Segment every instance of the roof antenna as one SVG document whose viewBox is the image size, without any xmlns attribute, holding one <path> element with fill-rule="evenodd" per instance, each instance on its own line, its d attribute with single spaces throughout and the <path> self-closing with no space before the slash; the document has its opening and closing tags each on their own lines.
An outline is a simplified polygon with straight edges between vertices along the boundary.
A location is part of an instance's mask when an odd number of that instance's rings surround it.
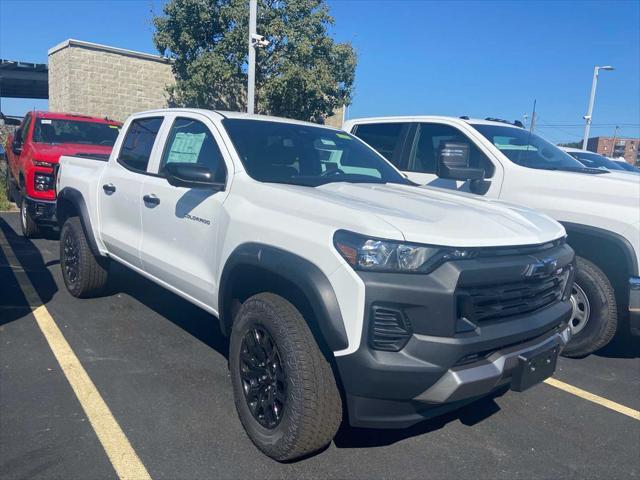
<svg viewBox="0 0 640 480">
<path fill-rule="evenodd" d="M 536 121 L 536 105 L 537 99 L 534 99 L 532 115 L 531 114 L 531 119 L 529 132 L 530 134 L 533 133 Z"/>
</svg>

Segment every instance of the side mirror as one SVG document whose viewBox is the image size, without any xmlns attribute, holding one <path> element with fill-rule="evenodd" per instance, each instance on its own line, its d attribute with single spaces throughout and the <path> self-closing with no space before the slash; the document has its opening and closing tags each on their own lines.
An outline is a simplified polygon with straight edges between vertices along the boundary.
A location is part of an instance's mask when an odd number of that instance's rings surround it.
<svg viewBox="0 0 640 480">
<path fill-rule="evenodd" d="M 225 184 L 220 182 L 215 182 L 214 174 L 210 169 L 202 165 L 187 163 L 167 163 L 164 167 L 162 173 L 166 176 L 167 180 L 171 186 L 193 188 L 206 188 L 213 189 L 217 191 L 221 191 L 225 189 Z"/>
<path fill-rule="evenodd" d="M 13 139 L 11 147 L 12 150 L 15 155 L 20 155 L 22 151 L 22 143 L 20 139 L 21 135 L 21 131 L 19 128 L 15 133 Z"/>
<path fill-rule="evenodd" d="M 470 180 L 473 181 L 483 180 L 485 173 L 483 169 L 469 167 L 469 144 L 465 143 L 460 143 L 446 142 L 440 147 L 436 167 L 436 173 L 440 178 L 464 181 Z"/>
</svg>

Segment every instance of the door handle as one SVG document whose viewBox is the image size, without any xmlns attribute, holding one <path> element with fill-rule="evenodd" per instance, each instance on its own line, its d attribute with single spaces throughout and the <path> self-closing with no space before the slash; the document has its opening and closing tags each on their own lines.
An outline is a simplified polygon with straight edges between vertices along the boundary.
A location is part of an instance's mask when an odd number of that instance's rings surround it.
<svg viewBox="0 0 640 480">
<path fill-rule="evenodd" d="M 146 205 L 147 204 L 154 206 L 158 205 L 160 203 L 160 199 L 154 194 L 148 194 L 143 196 L 143 199 Z"/>
<path fill-rule="evenodd" d="M 107 183 L 109 184 L 104 184 L 102 187 L 105 193 L 110 194 L 115 192 L 116 190 L 116 186 L 111 183 Z"/>
</svg>

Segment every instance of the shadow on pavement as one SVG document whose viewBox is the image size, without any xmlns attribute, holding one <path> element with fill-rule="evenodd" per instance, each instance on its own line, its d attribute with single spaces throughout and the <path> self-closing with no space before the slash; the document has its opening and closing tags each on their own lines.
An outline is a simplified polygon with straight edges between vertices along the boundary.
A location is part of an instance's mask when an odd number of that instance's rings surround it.
<svg viewBox="0 0 640 480">
<path fill-rule="evenodd" d="M 111 262 L 109 282 L 105 296 L 115 295 L 122 293 L 128 295 L 171 322 L 202 342 L 214 349 L 228 359 L 228 341 L 220 330 L 217 318 L 207 312 L 183 299 L 177 295 L 156 284 L 139 274 L 115 262 Z"/>
<path fill-rule="evenodd" d="M 32 241 L 19 235 L 5 219 L 0 218 L 0 229 L 6 239 L 8 246 L 18 260 L 19 265 L 12 265 L 10 259 L 6 257 L 5 252 L 0 251 L 0 296 L 0 325 L 5 324 L 17 319 L 21 318 L 31 310 L 28 302 L 16 278 L 18 272 L 24 271 L 36 290 L 41 300 L 45 304 L 50 301 L 53 296 L 58 290 L 54 279 L 47 267 L 39 250 Z"/>
<path fill-rule="evenodd" d="M 640 337 L 633 337 L 628 331 L 616 335 L 608 345 L 595 353 L 596 356 L 608 358 L 631 359 L 640 357 Z"/>
<path fill-rule="evenodd" d="M 460 421 L 463 425 L 471 427 L 488 418 L 498 412 L 500 408 L 495 399 L 505 394 L 507 390 L 502 389 L 490 396 L 483 398 L 452 412 L 427 420 L 408 428 L 402 429 L 382 429 L 352 428 L 344 421 L 334 440 L 336 447 L 341 448 L 357 448 L 387 446 L 406 439 L 439 430 L 451 422 Z"/>
</svg>

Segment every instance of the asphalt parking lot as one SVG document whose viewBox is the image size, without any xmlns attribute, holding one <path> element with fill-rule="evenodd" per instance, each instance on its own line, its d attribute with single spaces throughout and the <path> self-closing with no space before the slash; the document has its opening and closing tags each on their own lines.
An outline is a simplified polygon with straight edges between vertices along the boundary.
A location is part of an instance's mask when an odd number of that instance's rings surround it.
<svg viewBox="0 0 640 480">
<path fill-rule="evenodd" d="M 555 379 L 603 398 L 592 401 L 544 383 L 526 392 L 482 400 L 453 413 L 406 430 L 390 431 L 360 430 L 344 427 L 327 450 L 297 463 L 279 464 L 259 453 L 244 434 L 234 408 L 226 361 L 226 347 L 212 316 L 134 273 L 113 265 L 109 293 L 101 298 L 79 301 L 68 294 L 62 282 L 56 238 L 29 240 L 20 237 L 17 213 L 1 213 L 0 224 L 0 479 L 44 478 L 94 479 L 119 477 L 102 443 L 69 381 L 67 370 L 61 367 L 33 313 L 33 300 L 19 279 L 27 277 L 132 447 L 151 479 L 258 478 L 640 478 L 640 420 L 611 407 L 610 401 L 637 412 L 640 408 L 640 346 L 623 337 L 602 352 L 579 360 L 561 359 Z"/>
</svg>

